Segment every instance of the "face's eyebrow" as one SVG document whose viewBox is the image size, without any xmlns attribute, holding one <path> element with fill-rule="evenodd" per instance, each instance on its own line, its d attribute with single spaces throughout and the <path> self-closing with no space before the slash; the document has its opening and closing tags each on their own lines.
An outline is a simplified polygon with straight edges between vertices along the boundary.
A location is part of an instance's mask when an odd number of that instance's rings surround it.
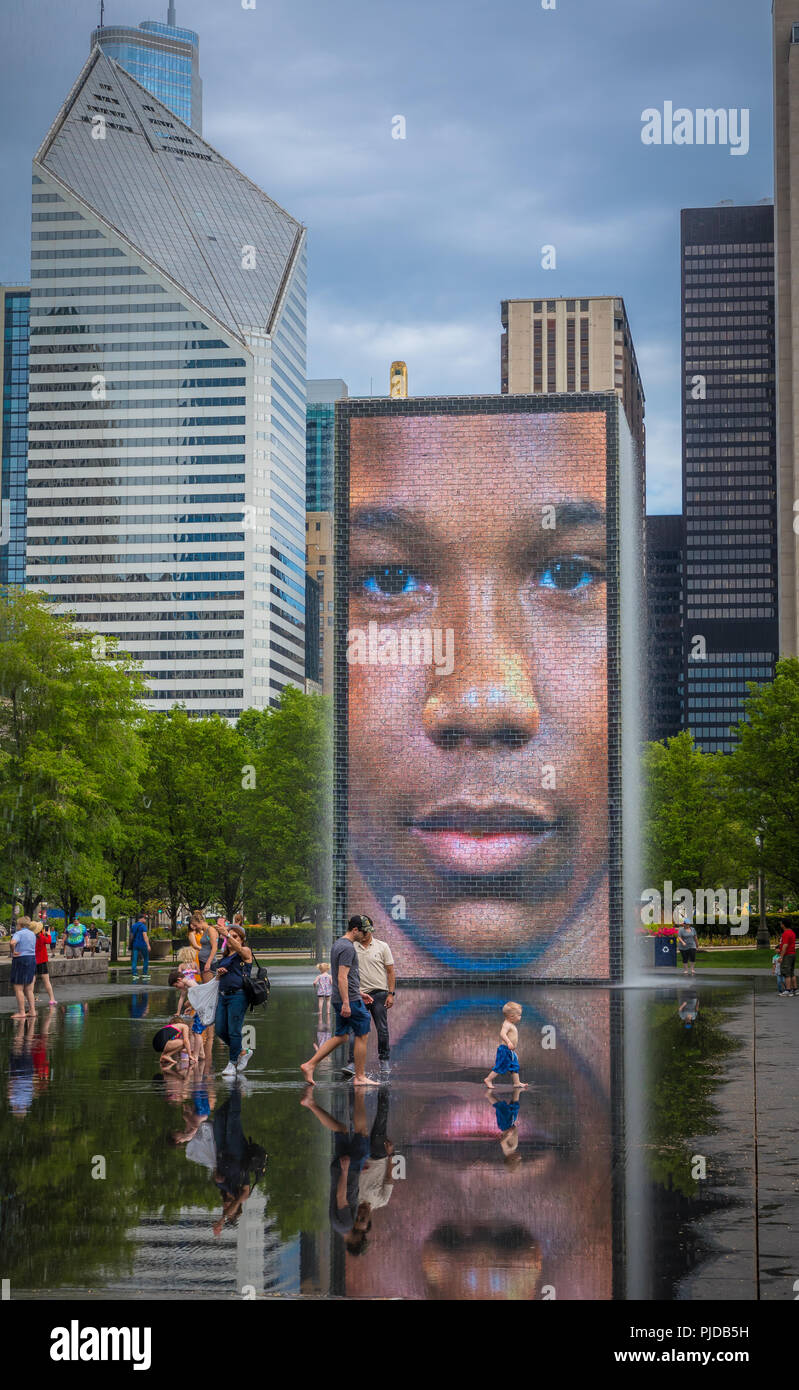
<svg viewBox="0 0 799 1390">
<path fill-rule="evenodd" d="M 354 508 L 350 514 L 350 529 L 385 534 L 401 539 L 429 539 L 429 534 L 423 521 L 415 511 L 400 507 L 388 507 L 371 506 Z"/>
<path fill-rule="evenodd" d="M 579 498 L 572 501 L 562 502 L 555 505 L 556 532 L 560 530 L 571 529 L 587 525 L 606 525 L 606 512 L 599 504 L 589 499 Z"/>
</svg>

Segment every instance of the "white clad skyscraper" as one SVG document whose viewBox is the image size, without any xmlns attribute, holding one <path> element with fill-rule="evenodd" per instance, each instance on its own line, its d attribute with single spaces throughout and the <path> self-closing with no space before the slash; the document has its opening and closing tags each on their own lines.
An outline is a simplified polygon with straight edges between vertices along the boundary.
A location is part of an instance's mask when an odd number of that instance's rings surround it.
<svg viewBox="0 0 799 1390">
<path fill-rule="evenodd" d="M 181 702 L 191 711 L 236 717 L 243 708 L 275 702 L 285 684 L 304 685 L 305 445 L 305 229 L 110 59 L 95 48 L 33 162 L 33 194 L 27 584 L 49 595 L 95 633 L 112 634 L 145 666 L 153 709 Z"/>
</svg>

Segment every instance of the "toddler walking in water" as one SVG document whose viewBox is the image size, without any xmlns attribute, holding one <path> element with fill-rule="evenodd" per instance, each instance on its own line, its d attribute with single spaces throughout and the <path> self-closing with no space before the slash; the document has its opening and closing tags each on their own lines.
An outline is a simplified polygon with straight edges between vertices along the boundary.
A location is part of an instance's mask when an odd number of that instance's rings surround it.
<svg viewBox="0 0 799 1390">
<path fill-rule="evenodd" d="M 314 986 L 318 1002 L 318 1026 L 322 1028 L 323 1012 L 326 1009 L 326 1027 L 330 1028 L 330 1011 L 332 991 L 332 978 L 328 964 L 320 961 L 317 965 L 317 976 L 314 982 Z"/>
<path fill-rule="evenodd" d="M 516 1050 L 518 1039 L 517 1025 L 522 1017 L 522 1008 L 518 1003 L 511 1001 L 503 1005 L 503 1022 L 500 1033 L 500 1042 L 497 1051 L 493 1069 L 484 1079 L 486 1086 L 491 1087 L 498 1076 L 509 1076 L 514 1088 L 527 1089 L 526 1083 L 521 1083 L 519 1077 L 519 1062 Z"/>
</svg>

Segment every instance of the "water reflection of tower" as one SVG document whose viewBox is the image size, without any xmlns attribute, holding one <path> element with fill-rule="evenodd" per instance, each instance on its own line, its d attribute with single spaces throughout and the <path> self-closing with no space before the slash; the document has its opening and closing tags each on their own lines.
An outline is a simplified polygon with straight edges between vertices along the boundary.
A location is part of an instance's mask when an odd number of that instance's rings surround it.
<svg viewBox="0 0 799 1390">
<path fill-rule="evenodd" d="M 236 1226 L 228 1226 L 217 1239 L 212 1233 L 213 1211 L 207 1207 L 186 1206 L 175 1219 L 166 1222 L 156 1215 L 148 1215 L 126 1233 L 135 1250 L 129 1276 L 105 1286 L 112 1294 L 122 1296 L 137 1289 L 150 1295 L 185 1297 L 195 1293 L 221 1297 L 239 1294 L 246 1285 L 255 1289 L 255 1297 L 273 1294 L 298 1294 L 300 1282 L 300 1240 L 281 1242 L 276 1222 L 268 1215 L 268 1196 L 256 1189 L 246 1204 Z"/>
</svg>

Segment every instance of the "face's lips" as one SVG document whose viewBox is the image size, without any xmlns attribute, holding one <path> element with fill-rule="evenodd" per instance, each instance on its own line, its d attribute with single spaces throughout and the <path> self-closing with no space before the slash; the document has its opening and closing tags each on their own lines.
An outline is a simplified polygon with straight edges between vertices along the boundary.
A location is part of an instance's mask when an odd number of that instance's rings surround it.
<svg viewBox="0 0 799 1390">
<path fill-rule="evenodd" d="M 511 870 L 539 856 L 547 844 L 560 835 L 565 823 L 562 817 L 541 803 L 457 801 L 432 807 L 405 822 L 414 837 L 418 838 L 432 859 L 444 870 L 464 873 L 487 874 Z"/>
</svg>

